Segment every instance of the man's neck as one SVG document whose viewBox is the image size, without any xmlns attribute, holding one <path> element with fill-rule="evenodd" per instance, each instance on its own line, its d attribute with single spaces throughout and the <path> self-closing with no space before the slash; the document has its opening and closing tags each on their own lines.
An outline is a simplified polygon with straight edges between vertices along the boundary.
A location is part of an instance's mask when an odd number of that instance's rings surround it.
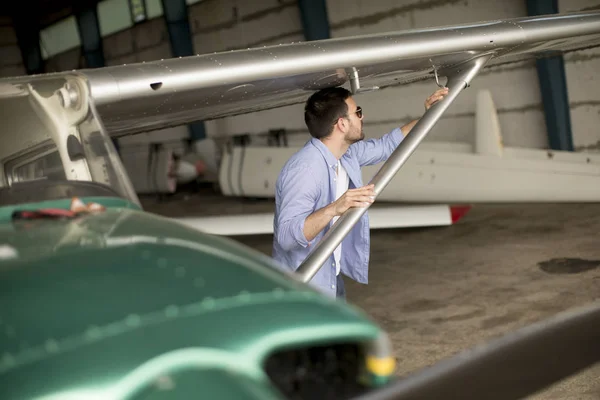
<svg viewBox="0 0 600 400">
<path fill-rule="evenodd" d="M 321 139 L 322 143 L 327 147 L 334 156 L 338 160 L 345 154 L 349 147 L 349 144 L 344 142 L 341 143 L 330 139 Z"/>
</svg>

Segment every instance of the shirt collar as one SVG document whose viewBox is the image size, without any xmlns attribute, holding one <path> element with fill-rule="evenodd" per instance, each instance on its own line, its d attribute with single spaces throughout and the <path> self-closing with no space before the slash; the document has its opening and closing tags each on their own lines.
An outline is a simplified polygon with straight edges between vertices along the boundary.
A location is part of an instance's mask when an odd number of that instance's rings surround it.
<svg viewBox="0 0 600 400">
<path fill-rule="evenodd" d="M 323 144 L 320 140 L 315 138 L 311 138 L 311 142 L 321 153 L 330 168 L 337 169 L 338 160 L 329 149 L 326 145 Z M 342 156 L 342 159 L 348 153 L 350 149 Z"/>
</svg>

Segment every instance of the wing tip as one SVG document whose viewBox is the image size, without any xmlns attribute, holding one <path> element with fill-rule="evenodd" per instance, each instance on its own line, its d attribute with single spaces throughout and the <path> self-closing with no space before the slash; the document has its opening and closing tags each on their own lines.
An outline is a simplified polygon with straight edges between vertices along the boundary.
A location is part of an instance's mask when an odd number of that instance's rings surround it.
<svg viewBox="0 0 600 400">
<path fill-rule="evenodd" d="M 454 205 L 450 206 L 450 211 L 452 224 L 454 224 L 460 220 L 472 207 L 471 205 Z"/>
</svg>

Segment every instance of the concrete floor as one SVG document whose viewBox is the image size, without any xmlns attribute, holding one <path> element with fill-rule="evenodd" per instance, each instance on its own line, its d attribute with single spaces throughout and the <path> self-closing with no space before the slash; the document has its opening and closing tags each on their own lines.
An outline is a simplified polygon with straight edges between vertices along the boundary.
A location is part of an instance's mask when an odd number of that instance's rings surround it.
<svg viewBox="0 0 600 400">
<path fill-rule="evenodd" d="M 374 230 L 372 234 L 370 285 L 360 285 L 346 279 L 348 300 L 363 309 L 389 332 L 398 358 L 398 374 L 402 376 L 493 338 L 555 314 L 597 300 L 600 296 L 600 248 L 596 235 L 600 228 L 600 204 L 534 205 L 477 205 L 455 226 L 439 228 Z M 217 196 L 208 192 L 159 203 L 151 198 L 141 200 L 148 211 L 169 216 L 229 214 L 272 211 L 272 201 L 255 202 Z M 581 373 L 530 398 L 535 399 L 600 399 L 600 365 Z M 589 261 L 581 272 L 566 274 L 544 272 L 538 264 L 555 258 L 578 258 Z M 271 252 L 271 235 L 233 237 L 241 242 L 267 254 Z"/>
</svg>

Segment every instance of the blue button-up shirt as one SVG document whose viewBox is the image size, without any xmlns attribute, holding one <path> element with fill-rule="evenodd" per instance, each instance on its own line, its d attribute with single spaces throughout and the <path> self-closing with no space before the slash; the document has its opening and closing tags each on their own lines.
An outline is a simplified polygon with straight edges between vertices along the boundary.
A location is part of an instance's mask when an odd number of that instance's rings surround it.
<svg viewBox="0 0 600 400">
<path fill-rule="evenodd" d="M 276 182 L 275 199 L 273 257 L 282 267 L 295 271 L 331 226 L 330 224 L 312 240 L 308 242 L 303 232 L 305 218 L 336 200 L 336 171 L 337 159 L 320 140 L 312 138 L 286 162 Z M 401 129 L 397 128 L 378 139 L 363 140 L 352 144 L 340 160 L 349 177 L 349 189 L 363 187 L 361 166 L 376 164 L 386 160 L 404 138 Z M 342 250 L 340 272 L 360 283 L 368 284 L 368 268 L 370 248 L 370 238 L 368 213 L 366 211 L 342 242 Z M 336 268 L 333 253 L 311 280 L 310 284 L 332 297 L 336 297 Z"/>
</svg>

